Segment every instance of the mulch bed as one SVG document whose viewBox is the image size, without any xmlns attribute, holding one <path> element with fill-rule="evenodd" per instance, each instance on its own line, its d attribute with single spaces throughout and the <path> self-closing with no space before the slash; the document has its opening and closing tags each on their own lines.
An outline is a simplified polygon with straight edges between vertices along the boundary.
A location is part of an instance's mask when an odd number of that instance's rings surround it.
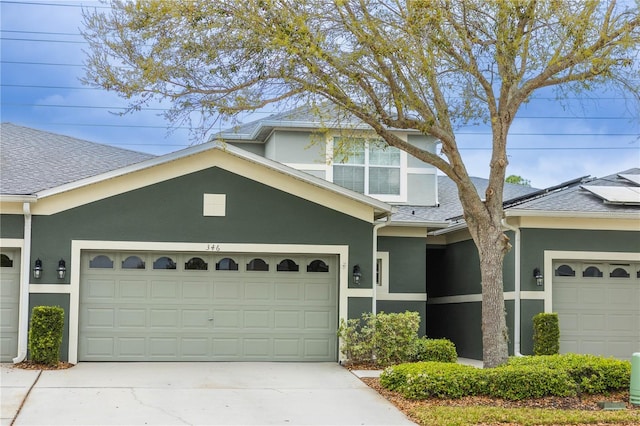
<svg viewBox="0 0 640 426">
<path fill-rule="evenodd" d="M 375 390 L 405 413 L 414 408 L 421 406 L 451 406 L 456 407 L 479 406 L 485 406 L 509 408 L 538 408 L 572 410 L 585 410 L 590 411 L 601 410 L 597 403 L 602 401 L 613 402 L 623 402 L 629 410 L 640 410 L 640 407 L 629 403 L 629 391 L 614 392 L 607 395 L 584 395 L 580 397 L 548 397 L 518 401 L 514 401 L 495 398 L 476 396 L 457 399 L 449 399 L 431 398 L 424 400 L 413 400 L 405 398 L 399 393 L 387 390 L 381 386 L 379 378 L 361 378 L 362 381 Z"/>
<path fill-rule="evenodd" d="M 24 361 L 14 365 L 15 368 L 19 368 L 29 370 L 61 370 L 70 368 L 75 365 L 65 362 L 59 362 L 55 365 L 42 364 L 31 361 Z"/>
</svg>

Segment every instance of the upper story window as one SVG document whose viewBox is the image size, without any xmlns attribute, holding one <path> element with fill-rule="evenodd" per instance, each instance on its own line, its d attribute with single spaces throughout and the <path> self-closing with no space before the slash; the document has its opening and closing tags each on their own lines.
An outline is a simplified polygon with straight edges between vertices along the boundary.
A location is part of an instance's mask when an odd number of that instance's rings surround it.
<svg viewBox="0 0 640 426">
<path fill-rule="evenodd" d="M 348 154 L 339 154 L 334 158 L 333 173 L 333 182 L 338 185 L 366 195 L 382 195 L 401 196 L 401 151 L 395 147 L 381 146 L 371 143 L 366 143 L 364 139 L 355 139 L 351 142 L 355 145 Z M 334 146 L 341 146 L 340 138 L 334 138 Z"/>
</svg>

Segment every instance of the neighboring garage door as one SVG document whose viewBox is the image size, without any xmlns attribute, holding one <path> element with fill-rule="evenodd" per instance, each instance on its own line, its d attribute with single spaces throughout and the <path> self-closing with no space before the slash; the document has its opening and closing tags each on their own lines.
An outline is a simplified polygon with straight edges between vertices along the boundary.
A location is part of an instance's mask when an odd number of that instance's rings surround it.
<svg viewBox="0 0 640 426">
<path fill-rule="evenodd" d="M 291 255 L 167 253 L 127 253 L 89 252 L 82 255 L 79 330 L 79 359 L 85 361 L 335 361 L 337 357 L 337 261 L 335 256 Z"/>
<path fill-rule="evenodd" d="M 13 358 L 17 356 L 18 326 L 19 314 L 20 265 L 19 249 L 12 250 L 3 248 L 0 254 L 0 362 L 11 362 Z"/>
<path fill-rule="evenodd" d="M 560 352 L 565 353 L 580 353 L 610 356 L 623 359 L 630 359 L 632 354 L 640 351 L 640 263 L 593 263 L 566 261 L 554 263 L 553 292 L 553 311 L 558 313 L 560 328 Z"/>
</svg>

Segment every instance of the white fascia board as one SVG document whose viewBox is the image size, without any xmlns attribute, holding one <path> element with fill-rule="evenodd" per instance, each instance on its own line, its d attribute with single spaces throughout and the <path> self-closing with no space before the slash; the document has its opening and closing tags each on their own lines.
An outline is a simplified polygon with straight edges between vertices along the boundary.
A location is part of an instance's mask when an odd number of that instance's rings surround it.
<svg viewBox="0 0 640 426">
<path fill-rule="evenodd" d="M 443 229 L 440 229 L 435 231 L 429 232 L 429 235 L 438 236 L 436 235 L 441 235 L 460 230 L 465 229 L 468 227 L 466 221 L 462 221 L 462 222 L 457 223 L 449 226 Z"/>
<path fill-rule="evenodd" d="M 265 167 L 312 185 L 317 186 L 369 206 L 382 213 L 392 213 L 394 209 L 391 205 L 359 193 L 344 188 L 322 179 L 279 163 L 230 145 L 221 146 L 215 142 L 208 142 L 138 163 L 91 177 L 42 191 L 36 194 L 38 199 L 58 194 L 103 181 L 164 164 L 211 150 L 218 150 Z"/>
<path fill-rule="evenodd" d="M 505 216 L 510 217 L 562 217 L 583 218 L 606 219 L 640 219 L 640 211 L 636 212 L 600 212 L 578 211 L 559 211 L 537 210 L 516 209 L 514 210 L 505 210 Z"/>
<path fill-rule="evenodd" d="M 33 203 L 37 202 L 38 197 L 35 195 L 9 195 L 11 194 L 4 195 L 0 194 L 0 202 L 4 202 L 11 203 L 13 202 L 18 203 Z"/>
<path fill-rule="evenodd" d="M 388 226 L 403 227 L 413 227 L 436 228 L 445 228 L 449 226 L 451 222 L 429 221 L 415 221 L 411 222 L 407 221 L 391 221 Z"/>
</svg>

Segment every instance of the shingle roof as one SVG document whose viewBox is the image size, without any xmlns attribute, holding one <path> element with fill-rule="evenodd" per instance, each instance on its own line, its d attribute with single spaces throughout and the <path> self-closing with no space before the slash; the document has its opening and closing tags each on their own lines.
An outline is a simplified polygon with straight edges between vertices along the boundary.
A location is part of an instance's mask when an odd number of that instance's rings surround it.
<svg viewBox="0 0 640 426">
<path fill-rule="evenodd" d="M 16 125 L 11 123 L 1 123 L 0 128 L 0 195 L 29 195 L 65 184 L 154 158 L 154 155 L 128 150 Z"/>
<path fill-rule="evenodd" d="M 410 206 L 404 205 L 396 206 L 398 210 L 392 217 L 392 222 L 444 222 L 448 220 L 462 215 L 463 211 L 458 196 L 458 191 L 454 182 L 449 178 L 445 176 L 438 176 L 438 206 Z M 504 200 L 508 200 L 527 195 L 538 191 L 538 189 L 516 184 L 505 183 L 504 190 Z M 488 185 L 488 179 L 473 177 L 471 179 L 479 195 L 484 194 Z"/>
<path fill-rule="evenodd" d="M 640 206 L 607 204 L 601 199 L 586 190 L 582 189 L 580 185 L 576 185 L 550 192 L 543 196 L 526 201 L 508 209 L 514 212 L 532 211 L 547 212 L 577 212 L 600 213 L 631 213 L 636 214 L 640 213 Z M 591 186 L 637 186 L 628 180 L 618 177 L 619 174 L 631 174 L 636 175 L 640 174 L 640 168 L 634 168 L 626 171 L 622 171 L 615 174 L 582 182 Z"/>
</svg>

